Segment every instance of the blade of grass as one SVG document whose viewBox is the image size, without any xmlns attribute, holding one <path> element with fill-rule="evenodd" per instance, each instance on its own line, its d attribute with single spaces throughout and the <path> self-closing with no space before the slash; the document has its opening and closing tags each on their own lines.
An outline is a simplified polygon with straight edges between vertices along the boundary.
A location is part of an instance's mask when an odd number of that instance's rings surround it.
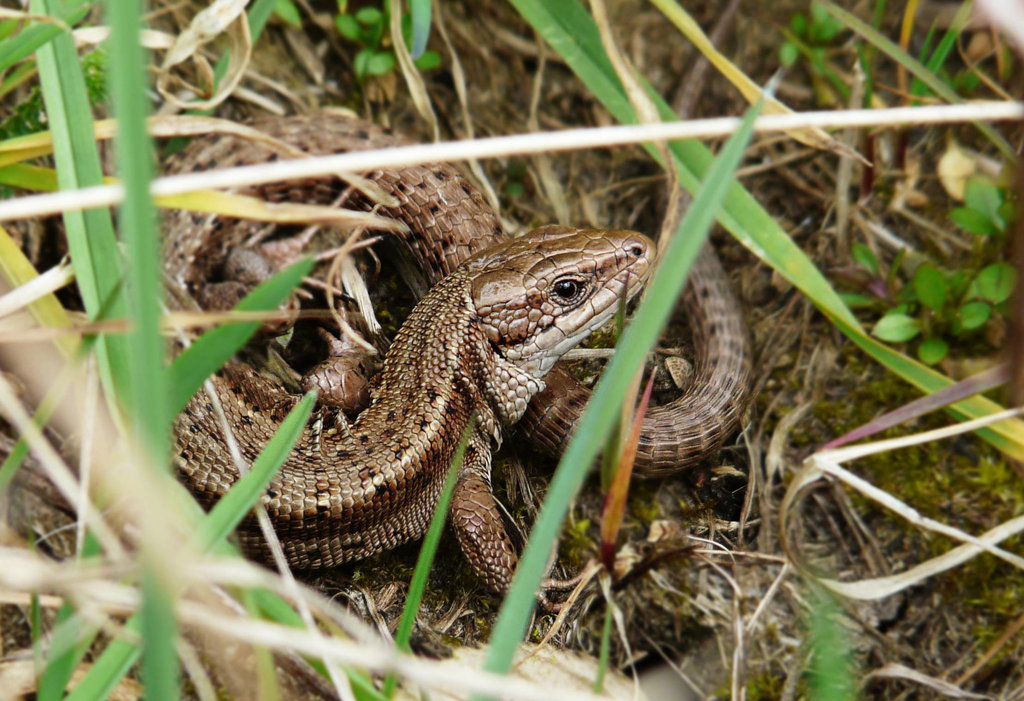
<svg viewBox="0 0 1024 701">
<path fill-rule="evenodd" d="M 193 545 L 200 550 L 209 550 L 221 542 L 245 517 L 289 455 L 310 416 L 316 396 L 311 393 L 303 397 L 290 412 L 252 465 L 250 471 L 237 482 L 202 520 L 193 538 Z M 67 701 L 87 701 L 106 698 L 139 657 L 140 650 L 136 642 L 120 637 L 111 643 L 97 659 L 83 679 L 67 697 Z M 141 630 L 141 616 L 137 613 L 126 622 L 125 629 L 128 634 L 138 634 Z"/>
<path fill-rule="evenodd" d="M 267 202 L 256 197 L 212 190 L 197 190 L 192 192 L 154 197 L 154 203 L 162 208 L 186 209 L 196 212 L 219 214 L 223 216 L 245 218 L 261 221 L 281 223 L 307 224 L 318 221 L 342 221 L 381 229 L 394 228 L 394 222 L 386 217 L 328 206 L 294 202 L 288 203 Z M 56 173 L 52 169 L 20 163 L 0 167 L 0 184 L 45 192 L 52 192 L 58 189 Z M 120 182 L 118 178 L 104 177 L 105 184 L 115 184 Z"/>
<path fill-rule="evenodd" d="M 644 419 L 652 392 L 655 373 L 651 372 L 643 394 L 638 403 L 631 421 L 626 425 L 630 426 L 628 436 L 623 440 L 610 484 L 606 488 L 600 531 L 601 539 L 601 559 L 607 571 L 614 576 L 614 564 L 617 540 L 624 514 L 634 464 Z M 638 373 L 627 394 L 627 400 L 630 404 L 635 401 L 642 368 Z M 625 417 L 619 420 L 626 422 Z"/>
<path fill-rule="evenodd" d="M 661 258 L 644 298 L 595 388 L 594 393 L 559 464 L 492 632 L 484 667 L 488 671 L 506 673 L 522 638 L 534 606 L 534 594 L 543 575 L 551 544 L 556 541 L 570 502 L 578 491 L 619 412 L 619 407 L 636 371 L 654 345 L 681 291 L 692 263 L 704 242 L 752 133 L 753 121 L 761 109 L 759 103 L 749 110 L 737 132 L 727 141 Z"/>
<path fill-rule="evenodd" d="M 810 697 L 820 701 L 849 701 L 858 698 L 857 687 L 849 633 L 839 624 L 839 618 L 843 612 L 841 607 L 824 588 L 814 587 L 809 598 L 811 602 L 807 626 L 810 637 L 812 654 L 807 672 Z"/>
<path fill-rule="evenodd" d="M 161 333 L 162 264 L 160 239 L 155 228 L 156 213 L 148 188 L 152 177 L 153 145 L 147 132 L 146 55 L 140 43 L 141 5 L 135 0 L 107 0 L 104 13 L 111 28 L 110 57 L 111 108 L 119 121 L 115 147 L 119 175 L 125 187 L 125 196 L 119 212 L 118 227 L 127 251 L 127 288 L 132 328 L 126 339 L 130 385 L 121 399 L 129 401 L 137 439 L 147 452 L 149 468 L 164 471 L 168 466 L 170 413 L 165 365 L 165 343 Z M 149 525 L 143 530 L 141 591 L 142 679 L 148 698 L 173 699 L 179 695 L 179 671 L 174 586 L 161 568 L 159 556 L 146 541 L 146 534 L 159 526 Z"/>
<path fill-rule="evenodd" d="M 171 416 L 180 412 L 210 374 L 222 365 L 240 348 L 247 342 L 260 326 L 260 322 L 240 322 L 226 324 L 209 330 L 205 333 L 175 359 L 168 368 Z M 235 311 L 262 311 L 275 309 L 301 282 L 302 278 L 309 274 L 314 264 L 310 258 L 289 266 L 255 288 L 235 307 Z"/>
<path fill-rule="evenodd" d="M 930 70 L 904 51 L 896 44 L 869 25 L 848 11 L 837 6 L 828 0 L 818 0 L 825 9 L 849 28 L 858 34 L 916 77 L 937 95 L 952 104 L 962 103 L 963 99 Z M 976 127 L 1002 154 L 1004 158 L 1011 161 L 1015 160 L 1016 154 L 1012 146 L 990 125 L 978 123 Z"/>
<path fill-rule="evenodd" d="M 160 238 L 155 228 L 156 216 L 149 190 L 152 174 L 153 146 L 148 135 L 146 121 L 148 115 L 145 71 L 146 57 L 139 40 L 141 24 L 140 5 L 132 0 L 107 0 L 105 15 L 111 27 L 110 52 L 111 105 L 118 121 L 115 149 L 120 177 L 125 187 L 125 197 L 119 211 L 118 227 L 127 251 L 127 283 L 133 328 L 127 339 L 131 386 L 132 415 L 154 465 L 164 469 L 169 446 L 167 432 L 171 416 L 168 410 L 165 365 L 165 346 L 160 327 L 162 284 Z"/>
<path fill-rule="evenodd" d="M 840 330 L 879 363 L 924 392 L 932 392 L 952 384 L 952 380 L 882 344 L 868 335 L 832 287 L 809 259 L 750 194 L 735 182 L 725 197 L 718 221 L 754 254 L 778 272 L 811 300 L 818 309 L 834 320 L 841 319 Z M 618 121 L 627 124 L 636 123 L 635 114 L 603 50 L 596 25 L 577 0 L 512 0 L 514 6 L 534 28 L 562 57 L 574 72 Z M 673 141 L 669 148 L 673 155 L 680 184 L 693 193 L 713 161 L 710 151 L 699 141 Z M 1019 460 L 1024 459 L 1024 422 L 1013 418 L 978 431 L 979 435 L 1009 456 Z M 949 407 L 948 411 L 959 420 L 977 418 L 1003 411 L 1003 407 L 983 397 L 976 397 Z M 674 118 L 672 111 L 660 96 L 651 93 L 663 118 Z M 660 162 L 658 151 L 648 146 L 647 151 Z"/>
<path fill-rule="evenodd" d="M 208 550 L 231 533 L 249 512 L 259 496 L 264 493 L 270 480 L 279 470 L 292 450 L 307 422 L 315 402 L 315 393 L 306 393 L 289 413 L 253 463 L 248 473 L 238 480 L 202 521 L 195 537 L 195 547 L 200 550 Z"/>
<path fill-rule="evenodd" d="M 62 28 L 58 24 L 39 23 L 24 28 L 19 34 L 0 43 L 0 72 L 24 59 L 62 32 Z M 80 1 L 69 5 L 59 17 L 68 26 L 73 26 L 83 19 L 91 8 Z"/>
<path fill-rule="evenodd" d="M 102 184 L 102 174 L 90 119 L 82 119 L 83 115 L 91 115 L 84 79 L 72 37 L 63 31 L 36 51 L 43 96 L 54 144 L 54 154 L 61 189 L 72 189 Z M 108 298 L 113 300 L 109 312 L 114 317 L 125 317 L 126 306 L 122 295 L 117 292 L 122 277 L 120 252 L 118 248 L 109 211 L 105 208 L 64 213 L 66 234 L 79 288 L 90 320 L 96 321 L 104 303 Z M 129 363 L 124 338 L 104 335 L 97 348 L 102 379 L 110 397 L 123 390 L 121 396 L 127 396 Z M 59 0 L 32 0 L 31 11 L 58 17 L 63 8 Z"/>
<path fill-rule="evenodd" d="M 605 618 L 602 628 L 598 660 L 598 672 L 593 684 L 592 691 L 596 694 L 601 694 L 609 663 L 610 645 L 610 637 L 612 626 L 612 606 L 611 602 L 605 602 Z"/>
<path fill-rule="evenodd" d="M 435 557 L 460 469 L 463 463 L 469 440 L 475 428 L 475 415 L 469 422 L 463 432 L 453 458 L 439 499 L 422 543 L 410 584 L 409 591 L 395 635 L 396 649 L 411 654 L 410 640 L 416 616 L 422 600 L 430 570 Z M 386 679 L 381 693 L 388 699 L 393 698 L 397 683 L 397 677 L 392 672 Z"/>
<path fill-rule="evenodd" d="M 174 609 L 174 600 L 165 581 L 160 580 L 151 567 L 143 572 L 141 588 L 142 600 L 139 614 L 142 645 L 141 677 L 148 699 L 179 699 L 179 668 L 176 649 L 177 637 L 177 628 Z"/>
<path fill-rule="evenodd" d="M 954 16 L 949 27 L 928 60 L 926 67 L 932 74 L 937 74 L 954 48 L 957 40 L 970 17 L 973 3 L 969 0 L 962 4 Z M 920 96 L 925 95 L 925 86 L 916 76 L 911 88 L 911 95 Z"/>
<path fill-rule="evenodd" d="M 74 670 L 84 657 L 99 631 L 97 626 L 86 623 L 77 616 L 69 603 L 65 603 L 58 611 L 52 635 L 46 668 L 38 683 L 37 696 L 38 701 L 57 701 L 64 696 L 64 692 Z M 97 540 L 88 533 L 83 543 L 81 555 L 83 560 L 100 554 L 101 550 Z"/>
<path fill-rule="evenodd" d="M 26 284 L 39 276 L 35 268 L 4 228 L 0 226 L 0 271 L 12 288 Z M 53 328 L 69 328 L 72 321 L 54 294 L 47 294 L 31 303 L 28 308 L 39 324 Z M 74 354 L 79 344 L 79 340 L 71 336 L 63 336 L 54 341 L 65 356 L 69 357 Z"/>
<path fill-rule="evenodd" d="M 412 41 L 409 49 L 411 57 L 415 60 L 421 57 L 426 49 L 431 23 L 431 0 L 409 0 L 412 29 Z"/>
<path fill-rule="evenodd" d="M 717 50 L 713 43 L 703 31 L 698 23 L 674 0 L 650 0 L 697 49 L 743 96 L 750 104 L 764 98 L 765 103 L 763 109 L 764 114 L 782 114 L 793 112 L 790 108 L 774 97 L 766 97 L 763 90 L 735 64 Z M 786 132 L 788 136 L 806 145 L 852 156 L 859 157 L 854 150 L 838 141 L 822 129 L 799 129 Z M 848 98 L 849 89 L 839 80 L 839 90 Z M 803 50 L 807 49 L 795 37 L 788 37 Z M 834 74 L 827 66 L 819 66 L 825 70 L 825 75 Z"/>
</svg>

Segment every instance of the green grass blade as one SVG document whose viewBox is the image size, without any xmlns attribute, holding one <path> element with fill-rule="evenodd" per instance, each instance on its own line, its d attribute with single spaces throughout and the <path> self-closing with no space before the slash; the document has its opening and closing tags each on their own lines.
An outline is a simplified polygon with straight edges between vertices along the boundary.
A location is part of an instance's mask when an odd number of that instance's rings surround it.
<svg viewBox="0 0 1024 701">
<path fill-rule="evenodd" d="M 416 565 L 411 579 L 409 591 L 395 635 L 395 644 L 398 650 L 411 653 L 410 640 L 416 616 L 423 597 L 431 567 L 435 557 L 460 469 L 463 463 L 469 440 L 475 427 L 475 416 L 468 424 L 462 434 L 450 467 L 439 499 L 421 546 Z M 397 677 L 393 673 L 388 675 L 383 688 L 383 695 L 390 700 L 393 696 L 397 685 Z"/>
<path fill-rule="evenodd" d="M 268 20 L 272 14 L 277 0 L 255 0 L 249 9 L 247 15 L 251 39 L 254 45 L 262 33 Z"/>
<path fill-rule="evenodd" d="M 46 668 L 39 681 L 36 697 L 38 701 L 58 701 L 63 697 L 65 689 L 74 669 L 84 656 L 99 629 L 86 624 L 74 614 L 70 605 L 66 603 L 58 611 L 55 624 L 51 638 Z"/>
<path fill-rule="evenodd" d="M 933 74 L 937 74 L 956 45 L 957 40 L 960 36 L 966 23 L 970 17 L 973 3 L 969 0 L 958 9 L 949 27 L 928 60 L 925 68 Z M 925 95 L 925 85 L 916 77 L 910 89 L 911 94 L 917 96 Z"/>
<path fill-rule="evenodd" d="M 803 293 L 830 319 L 843 321 L 839 328 L 875 360 L 922 391 L 929 392 L 953 384 L 952 380 L 880 343 L 866 334 L 855 317 L 817 268 L 751 195 L 735 182 L 725 197 L 719 217 L 720 223 L 754 254 L 777 271 Z M 512 0 L 513 4 L 541 36 L 559 53 L 574 72 L 617 120 L 623 123 L 636 123 L 636 117 L 602 48 L 599 34 L 592 20 L 577 0 Z M 670 146 L 680 184 L 692 193 L 699 185 L 713 159 L 712 154 L 701 142 L 691 140 L 672 142 Z M 978 433 L 997 448 L 1015 459 L 1024 459 L 1024 422 L 1009 419 Z M 982 397 L 949 406 L 948 411 L 959 419 L 979 418 L 1003 410 L 998 404 Z M 651 96 L 664 119 L 675 119 L 675 115 L 661 97 L 652 92 Z M 658 153 L 648 145 L 647 151 L 660 162 Z"/>
<path fill-rule="evenodd" d="M 807 672 L 809 697 L 818 701 L 852 701 L 858 698 L 857 683 L 854 673 L 855 667 L 850 643 L 851 637 L 840 621 L 844 613 L 842 608 L 824 588 L 814 586 L 808 597 L 810 605 L 807 622 L 811 651 Z"/>
<path fill-rule="evenodd" d="M 147 131 L 146 56 L 140 43 L 141 5 L 135 0 L 107 0 L 105 14 L 110 27 L 110 76 L 112 109 L 119 122 L 115 144 L 119 175 L 126 192 L 119 211 L 118 226 L 127 251 L 127 290 L 133 330 L 125 337 L 130 383 L 128 394 L 121 397 L 130 403 L 136 438 L 149 455 L 149 467 L 163 471 L 168 465 L 170 419 L 165 362 L 165 343 L 161 333 L 162 260 L 160 238 L 155 226 L 156 214 L 149 190 L 152 174 L 153 147 Z M 179 667 L 176 647 L 177 631 L 172 588 L 159 574 L 156 559 L 159 555 L 143 542 L 141 587 L 142 679 L 148 699 L 173 699 L 179 696 Z"/>
<path fill-rule="evenodd" d="M 115 687 L 128 672 L 138 659 L 141 651 L 137 644 L 124 638 L 119 638 L 111 643 L 93 664 L 87 673 L 72 691 L 67 694 L 64 701 L 98 701 L 108 698 Z M 138 613 L 127 620 L 123 628 L 126 634 L 134 637 L 140 635 L 141 619 Z"/>
<path fill-rule="evenodd" d="M 127 249 L 127 279 L 133 329 L 126 338 L 131 382 L 130 401 L 135 424 L 155 466 L 164 469 L 169 445 L 167 431 L 171 416 L 168 410 L 165 364 L 165 343 L 161 333 L 162 262 L 160 238 L 156 229 L 156 212 L 148 189 L 152 177 L 153 146 L 147 131 L 146 56 L 140 44 L 140 5 L 133 0 L 107 0 L 106 16 L 111 28 L 110 53 L 110 79 L 113 111 L 119 121 L 115 144 L 119 175 L 125 189 L 125 197 L 119 210 L 118 223 L 122 241 Z"/>
<path fill-rule="evenodd" d="M 60 189 L 72 189 L 102 184 L 102 173 L 92 128 L 91 112 L 83 76 L 72 37 L 62 31 L 36 51 L 44 102 L 51 130 Z M 121 257 L 115 237 L 110 213 L 106 208 L 64 213 L 66 234 L 80 292 L 90 319 L 96 320 L 105 301 L 111 298 L 110 315 L 117 317 L 125 316 L 126 306 L 123 298 L 117 291 L 122 278 Z M 121 396 L 127 396 L 129 364 L 124 339 L 116 336 L 103 336 L 97 348 L 102 381 L 109 392 L 122 390 Z M 30 7 L 33 13 L 60 16 L 64 6 L 57 0 L 33 0 Z"/>
<path fill-rule="evenodd" d="M 14 164 L 6 166 L 0 166 L 0 184 L 32 190 L 46 192 L 55 191 L 58 187 L 55 176 L 55 172 L 50 169 L 23 164 Z"/>
<path fill-rule="evenodd" d="M 314 394 L 307 394 L 291 411 L 257 458 L 248 473 L 237 482 L 202 520 L 195 536 L 195 546 L 208 551 L 220 544 L 246 515 L 288 456 L 307 421 L 312 410 L 315 399 Z M 106 698 L 139 657 L 139 646 L 123 638 L 112 642 L 100 656 L 80 683 L 67 697 L 68 701 L 90 701 Z M 142 617 L 137 613 L 126 622 L 125 629 L 130 634 L 139 634 L 142 629 Z"/>
<path fill-rule="evenodd" d="M 55 24 L 40 23 L 29 26 L 25 28 L 15 36 L 7 39 L 0 44 L 0 72 L 23 60 L 62 32 L 62 28 Z M 58 16 L 69 26 L 73 26 L 83 19 L 88 12 L 89 7 L 79 7 Z"/>
<path fill-rule="evenodd" d="M 871 26 L 848 11 L 838 7 L 828 0 L 818 0 L 824 8 L 831 14 L 911 73 L 936 94 L 951 104 L 958 104 L 963 102 L 962 98 L 936 75 L 917 60 L 905 52 L 900 47 Z M 1013 161 L 1017 158 L 1012 146 L 990 125 L 977 123 L 976 127 L 992 144 L 996 146 L 1006 159 Z"/>
<path fill-rule="evenodd" d="M 46 667 L 38 685 L 37 694 L 38 701 L 57 701 L 62 698 L 68 682 L 74 670 L 84 657 L 98 633 L 99 628 L 91 624 L 87 624 L 74 614 L 70 604 L 66 603 L 58 611 L 50 645 L 50 652 Z M 101 550 L 97 540 L 88 531 L 82 546 L 81 558 L 85 559 L 99 555 Z"/>
<path fill-rule="evenodd" d="M 759 103 L 750 109 L 736 133 L 727 141 L 676 232 L 666 248 L 645 296 L 600 379 L 557 469 L 491 636 L 485 666 L 488 671 L 503 673 L 507 671 L 524 633 L 534 605 L 534 595 L 543 575 L 551 544 L 556 541 L 570 502 L 578 491 L 619 414 L 619 408 L 636 372 L 655 343 L 682 289 L 691 265 L 704 242 L 752 133 L 753 122 L 760 108 Z"/>
<path fill-rule="evenodd" d="M 419 59 L 425 51 L 429 36 L 431 21 L 431 0 L 409 0 L 412 29 L 412 41 L 409 49 L 412 59 Z"/>
<path fill-rule="evenodd" d="M 176 649 L 177 631 L 173 599 L 164 582 L 159 581 L 151 569 L 143 573 L 141 609 L 139 613 L 142 638 L 142 651 L 141 676 L 147 699 L 170 701 L 179 698 L 179 669 Z"/>
<path fill-rule="evenodd" d="M 258 498 L 265 491 L 270 480 L 282 466 L 295 444 L 306 424 L 315 403 L 315 393 L 307 393 L 289 413 L 253 463 L 248 473 L 240 479 L 218 502 L 202 522 L 196 535 L 196 547 L 205 551 L 228 536 L 250 511 Z"/>
<path fill-rule="evenodd" d="M 222 325 L 207 331 L 173 361 L 168 369 L 169 377 L 171 415 L 180 412 L 210 374 L 219 368 L 239 349 L 247 342 L 260 326 L 260 322 L 236 322 Z M 298 262 L 279 272 L 255 288 L 235 307 L 235 311 L 265 311 L 275 309 L 298 286 L 304 276 L 308 275 L 313 266 L 313 261 L 308 259 Z"/>
</svg>

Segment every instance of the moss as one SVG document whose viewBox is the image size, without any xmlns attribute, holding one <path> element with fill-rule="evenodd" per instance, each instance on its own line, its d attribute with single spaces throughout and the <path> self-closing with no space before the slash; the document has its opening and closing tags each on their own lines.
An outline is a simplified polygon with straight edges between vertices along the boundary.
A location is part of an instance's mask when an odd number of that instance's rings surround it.
<svg viewBox="0 0 1024 701">
<path fill-rule="evenodd" d="M 565 527 L 559 542 L 559 559 L 569 564 L 570 568 L 578 569 L 584 566 L 586 562 L 598 552 L 598 543 L 590 533 L 592 523 L 590 519 L 580 519 L 569 522 Z"/>
<path fill-rule="evenodd" d="M 628 498 L 628 513 L 645 527 L 649 527 L 653 522 L 663 517 L 663 511 L 657 497 L 658 484 L 649 480 L 633 480 L 630 486 Z"/>
<path fill-rule="evenodd" d="M 862 458 L 850 465 L 853 471 L 928 517 L 977 535 L 1024 513 L 1024 480 L 998 451 L 978 437 L 969 434 Z M 874 364 L 850 344 L 845 344 L 837 361 L 847 379 L 843 381 L 841 393 L 830 389 L 789 435 L 792 446 L 815 447 L 867 423 L 883 413 L 920 397 L 918 390 Z M 952 610 L 956 619 L 972 621 L 971 634 L 980 654 L 997 641 L 1024 608 L 1024 588 L 1020 571 L 992 555 L 981 555 L 931 580 L 928 584 Z M 940 555 L 960 544 L 950 539 L 927 532 L 894 515 L 858 493 L 848 490 L 857 512 L 864 515 L 883 551 L 893 552 L 892 543 L 910 564 Z M 872 438 L 890 438 L 950 425 L 953 421 L 944 411 L 935 411 Z M 751 681 L 749 698 L 773 698 L 779 693 L 770 675 Z M 1024 641 L 1016 637 L 992 660 L 1019 658 L 1024 650 Z M 1003 549 L 1024 556 L 1024 539 L 1017 537 L 999 544 Z M 786 385 L 793 384 L 789 369 L 775 379 Z M 776 409 L 776 421 L 785 416 L 786 410 Z"/>
<path fill-rule="evenodd" d="M 778 675 L 770 672 L 766 672 L 761 674 L 747 678 L 746 692 L 746 698 L 750 701 L 773 700 L 781 697 L 785 683 L 785 679 Z M 725 698 L 730 697 L 729 688 L 720 689 L 721 693 L 716 693 L 716 697 Z"/>
</svg>

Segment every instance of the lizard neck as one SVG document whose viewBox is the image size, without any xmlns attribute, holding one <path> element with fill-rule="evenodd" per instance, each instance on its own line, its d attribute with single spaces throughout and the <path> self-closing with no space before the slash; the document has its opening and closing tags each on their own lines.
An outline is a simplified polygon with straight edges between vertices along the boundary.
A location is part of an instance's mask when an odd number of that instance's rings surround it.
<svg viewBox="0 0 1024 701">
<path fill-rule="evenodd" d="M 400 407 L 421 406 L 445 431 L 457 433 L 451 439 L 456 442 L 474 410 L 478 428 L 500 445 L 503 428 L 516 422 L 523 415 L 530 398 L 544 387 L 544 383 L 525 372 L 496 352 L 481 330 L 470 292 L 472 272 L 458 271 L 443 280 L 416 307 L 402 326 L 386 356 L 383 371 L 371 405 L 357 423 L 357 427 L 366 420 L 397 421 L 401 415 Z M 417 425 L 410 428 L 421 430 L 425 416 L 415 419 Z"/>
</svg>

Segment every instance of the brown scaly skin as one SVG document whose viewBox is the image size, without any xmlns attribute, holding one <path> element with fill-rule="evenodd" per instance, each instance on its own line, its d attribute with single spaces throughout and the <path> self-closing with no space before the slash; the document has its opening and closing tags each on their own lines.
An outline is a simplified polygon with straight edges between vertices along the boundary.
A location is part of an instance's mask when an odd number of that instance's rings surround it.
<svg viewBox="0 0 1024 701">
<path fill-rule="evenodd" d="M 301 568 L 330 566 L 385 551 L 422 535 L 432 515 L 457 444 L 474 412 L 477 418 L 453 496 L 452 519 L 461 547 L 475 573 L 493 590 L 504 591 L 514 571 L 515 556 L 490 489 L 491 443 L 500 445 L 503 428 L 517 422 L 555 360 L 615 314 L 620 299 L 638 292 L 653 262 L 654 243 L 634 232 L 577 229 L 554 226 L 540 229 L 477 254 L 435 286 L 410 314 L 388 351 L 373 401 L 348 432 L 308 426 L 263 499 L 290 565 Z M 211 403 L 202 391 L 191 400 L 176 422 L 178 466 L 185 483 L 208 509 L 238 479 Z M 217 375 L 213 383 L 246 461 L 253 460 L 278 427 L 290 397 L 244 367 L 233 364 Z M 251 519 L 239 529 L 243 548 L 258 551 L 263 545 L 257 524 Z"/>
<path fill-rule="evenodd" d="M 716 454 L 723 440 L 735 431 L 749 398 L 749 350 L 739 311 L 716 257 L 706 248 L 694 265 L 682 302 L 697 340 L 695 368 L 689 389 L 673 402 L 647 410 L 635 470 L 642 475 L 676 472 Z M 434 284 L 475 253 L 503 239 L 497 219 L 477 193 L 447 164 L 389 169 L 363 174 L 399 203 L 378 211 L 407 224 L 408 232 L 387 233 L 408 255 L 410 270 L 423 274 L 427 285 Z M 209 279 L 218 279 L 230 252 L 266 224 L 184 212 L 170 212 L 165 219 L 164 262 L 169 275 L 195 297 L 203 296 Z M 312 154 L 395 146 L 406 142 L 369 123 L 324 111 L 290 118 L 268 117 L 253 126 L 274 138 Z M 519 424 L 523 434 L 536 448 L 553 455 L 560 454 L 589 396 L 589 391 L 557 366 L 544 378 L 547 386 L 529 405 Z M 288 149 L 224 134 L 197 139 L 168 165 L 169 172 L 184 172 L 262 162 L 292 155 Z M 243 191 L 268 200 L 331 204 L 346 187 L 334 178 L 258 186 Z M 283 408 L 295 399 L 258 381 L 252 368 L 226 369 L 223 376 L 244 396 L 258 396 L 282 418 Z M 374 204 L 357 193 L 346 201 L 346 206 L 369 209 Z M 250 447 L 245 454 L 251 459 L 256 451 Z"/>
</svg>

